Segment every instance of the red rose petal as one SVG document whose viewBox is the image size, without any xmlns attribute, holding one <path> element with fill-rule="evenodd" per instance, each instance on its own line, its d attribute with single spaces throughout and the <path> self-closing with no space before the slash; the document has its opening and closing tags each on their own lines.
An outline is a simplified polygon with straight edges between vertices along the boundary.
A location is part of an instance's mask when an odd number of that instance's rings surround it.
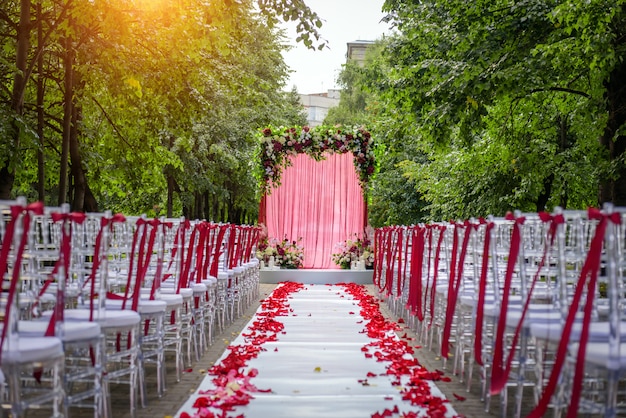
<svg viewBox="0 0 626 418">
<path fill-rule="evenodd" d="M 361 348 L 366 358 L 376 357 L 377 361 L 386 363 L 386 374 L 393 377 L 392 385 L 404 387 L 400 392 L 402 399 L 425 410 L 419 414 L 415 412 L 402 413 L 402 418 L 415 418 L 423 415 L 431 417 L 443 417 L 447 414 L 446 399 L 433 396 L 428 381 L 433 380 L 450 380 L 437 370 L 432 372 L 422 367 L 414 357 L 407 357 L 415 351 L 404 340 L 412 340 L 405 331 L 403 340 L 393 335 L 388 331 L 399 331 L 398 324 L 406 323 L 403 318 L 399 318 L 396 323 L 386 320 L 380 312 L 379 305 L 380 300 L 369 295 L 363 286 L 355 284 L 343 284 L 348 292 L 358 301 L 361 308 L 361 314 L 366 321 L 365 332 L 374 341 Z M 381 412 L 376 412 L 371 416 L 378 418 L 389 417 L 400 413 L 397 405 L 392 409 L 387 409 Z M 370 346 L 374 354 L 369 353 Z M 393 397 L 386 397 L 390 401 Z"/>
<path fill-rule="evenodd" d="M 416 418 L 423 415 L 431 417 L 443 417 L 447 414 L 446 399 L 433 396 L 428 381 L 452 381 L 439 370 L 431 372 L 420 365 L 415 358 L 409 357 L 414 351 L 404 340 L 413 340 L 405 331 L 401 341 L 392 333 L 400 330 L 399 324 L 405 324 L 404 318 L 399 318 L 396 323 L 386 320 L 380 312 L 379 303 L 382 301 L 370 295 L 364 286 L 355 284 L 341 284 L 357 303 L 364 320 L 357 323 L 365 323 L 364 330 L 360 332 L 368 335 L 373 341 L 360 348 L 366 358 L 376 357 L 376 361 L 385 363 L 386 374 L 392 377 L 392 384 L 404 387 L 399 391 L 402 399 L 426 411 L 419 414 L 411 411 L 403 413 L 402 418 Z M 249 381 L 259 373 L 255 370 L 245 371 L 249 360 L 257 357 L 259 353 L 267 350 L 261 346 L 267 342 L 277 341 L 279 335 L 285 334 L 283 324 L 274 318 L 282 316 L 296 316 L 288 305 L 289 294 L 301 290 L 304 285 L 293 283 L 285 283 L 273 292 L 271 296 L 261 302 L 261 309 L 256 320 L 243 336 L 245 340 L 245 345 L 228 347 L 230 352 L 219 365 L 214 366 L 209 370 L 216 388 L 207 392 L 195 401 L 199 410 L 195 416 L 205 418 L 225 418 L 235 407 L 248 404 L 253 398 L 251 394 L 257 392 L 269 393 L 272 389 L 258 389 Z M 392 409 L 376 412 L 371 416 L 377 418 L 390 417 L 400 414 L 400 410 L 396 404 Z M 225 389 L 230 382 L 235 382 L 240 385 L 240 390 L 225 397 Z M 371 378 L 378 375 L 369 371 L 366 377 Z M 366 379 L 358 381 L 365 386 L 370 385 Z M 455 398 L 460 401 L 466 398 L 454 394 Z M 180 418 L 191 418 L 189 414 L 183 413 Z M 386 396 L 384 400 L 393 400 L 393 396 Z M 214 413 L 208 408 L 213 408 L 219 412 Z M 242 414 L 234 418 L 243 418 Z M 374 354 L 370 354 L 370 346 Z"/>
</svg>

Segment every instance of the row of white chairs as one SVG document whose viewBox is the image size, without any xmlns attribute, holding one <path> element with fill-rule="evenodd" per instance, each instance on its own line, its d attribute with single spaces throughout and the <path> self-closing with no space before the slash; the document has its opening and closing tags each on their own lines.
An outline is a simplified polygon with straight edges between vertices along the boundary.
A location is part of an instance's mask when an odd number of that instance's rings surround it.
<svg viewBox="0 0 626 418">
<path fill-rule="evenodd" d="M 0 358 L 0 396 L 3 410 L 16 417 L 24 416 L 30 409 L 49 409 L 54 417 L 70 416 L 73 408 L 93 407 L 94 417 L 111 417 L 112 411 L 109 390 L 111 384 L 129 385 L 130 412 L 133 417 L 138 406 L 145 406 L 147 399 L 146 369 L 154 365 L 156 377 L 156 396 L 162 396 L 167 386 L 167 361 L 174 361 L 178 382 L 185 367 L 198 360 L 217 334 L 240 315 L 258 295 L 259 264 L 253 256 L 259 231 L 256 227 L 179 219 L 152 219 L 100 213 L 70 213 L 68 207 L 45 207 L 39 203 L 29 204 L 22 198 L 15 201 L 0 201 L 0 269 L 3 285 L 1 298 L 2 326 Z"/>
<path fill-rule="evenodd" d="M 625 283 L 626 210 L 607 205 L 602 210 L 564 211 L 558 208 L 552 213 L 510 214 L 503 218 L 478 219 L 470 221 L 386 227 L 375 231 L 376 262 L 374 278 L 380 292 L 396 315 L 406 318 L 425 346 L 441 355 L 443 368 L 448 368 L 467 384 L 468 392 L 476 385 L 488 411 L 493 397 L 499 397 L 501 416 L 575 416 L 580 413 L 607 417 L 624 416 L 626 412 L 625 376 L 626 372 L 626 334 L 623 315 L 626 310 Z M 509 390 L 514 392 L 513 402 L 509 401 Z"/>
</svg>

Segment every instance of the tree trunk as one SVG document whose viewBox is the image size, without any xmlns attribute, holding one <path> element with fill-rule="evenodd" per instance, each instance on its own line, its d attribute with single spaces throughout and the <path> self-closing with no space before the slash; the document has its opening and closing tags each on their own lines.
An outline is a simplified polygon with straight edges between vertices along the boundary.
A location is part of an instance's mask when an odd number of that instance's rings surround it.
<svg viewBox="0 0 626 418">
<path fill-rule="evenodd" d="M 219 202 L 214 193 L 212 197 L 213 198 L 212 202 L 211 217 L 210 219 L 215 220 L 213 221 L 219 222 Z"/>
<path fill-rule="evenodd" d="M 90 188 L 88 183 L 86 183 L 86 186 L 84 202 L 84 211 L 87 212 L 97 212 L 99 211 L 97 201 Z"/>
<path fill-rule="evenodd" d="M 67 201 L 68 189 L 68 165 L 72 119 L 73 117 L 73 94 L 74 90 L 73 75 L 73 70 L 74 52 L 72 42 L 70 38 L 66 36 L 65 41 L 65 54 L 64 58 L 65 76 L 64 109 L 61 158 L 60 163 L 59 185 L 58 206 Z"/>
<path fill-rule="evenodd" d="M 554 174 L 552 173 L 546 177 L 543 182 L 543 192 L 539 195 L 537 200 L 536 207 L 537 212 L 545 211 L 552 192 L 552 187 L 554 179 Z"/>
<path fill-rule="evenodd" d="M 195 213 L 193 215 L 194 219 L 201 219 L 203 216 L 203 203 L 202 194 L 199 192 L 194 192 L 194 211 Z"/>
<path fill-rule="evenodd" d="M 619 135 L 614 139 L 616 133 L 619 128 L 626 123 L 626 62 L 624 61 L 618 63 L 610 75 L 609 79 L 606 83 L 606 96 L 607 110 L 609 117 L 603 135 L 600 140 L 602 145 L 608 150 L 610 161 L 615 161 L 620 159 L 626 151 L 626 135 Z M 613 180 L 608 180 L 601 184 L 599 196 L 600 203 L 611 202 L 617 206 L 622 206 L 626 205 L 626 167 L 622 162 L 617 168 L 617 179 Z"/>
<path fill-rule="evenodd" d="M 173 204 L 174 184 L 174 180 L 173 176 L 169 173 L 166 173 L 167 189 L 166 215 L 169 219 L 173 217 Z"/>
<path fill-rule="evenodd" d="M 71 173 L 73 180 L 73 190 L 72 211 L 85 212 L 85 201 L 87 186 L 86 177 L 82 165 L 82 159 L 78 139 L 78 127 L 81 116 L 80 108 L 74 103 L 72 107 L 72 121 L 70 131 L 70 136 L 69 151 L 71 162 Z"/>
<path fill-rule="evenodd" d="M 204 204 L 204 211 L 203 215 L 206 220 L 211 221 L 212 219 L 211 213 L 211 208 L 209 196 L 209 192 L 205 191 L 202 196 Z"/>
<path fill-rule="evenodd" d="M 14 76 L 11 103 L 11 110 L 15 113 L 15 117 L 23 114 L 24 97 L 26 80 L 25 75 L 27 68 L 27 62 L 28 52 L 30 48 L 30 16 L 31 0 L 21 0 L 20 5 L 20 19 L 17 31 L 16 68 Z M 15 118 L 14 118 L 11 124 L 12 128 L 12 147 L 13 153 L 5 160 L 1 162 L 0 173 L 0 199 L 10 199 L 15 177 L 15 171 L 13 162 L 19 153 L 20 143 L 20 129 Z"/>
<path fill-rule="evenodd" d="M 45 200 L 45 173 L 44 144 L 44 129 L 45 125 L 44 112 L 44 77 L 43 72 L 44 68 L 43 58 L 43 54 L 39 53 L 37 60 L 37 67 L 38 71 L 37 82 L 37 132 L 39 143 L 39 147 L 37 151 L 37 186 L 38 200 L 44 202 Z M 43 48 L 43 35 L 41 1 L 37 5 L 37 33 L 38 47 Z"/>
</svg>

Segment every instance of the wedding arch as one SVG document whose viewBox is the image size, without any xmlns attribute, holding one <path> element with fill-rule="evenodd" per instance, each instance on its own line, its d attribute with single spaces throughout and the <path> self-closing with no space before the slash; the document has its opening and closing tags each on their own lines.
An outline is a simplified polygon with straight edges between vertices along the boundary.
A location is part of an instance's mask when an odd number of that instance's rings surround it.
<svg viewBox="0 0 626 418">
<path fill-rule="evenodd" d="M 285 238 L 296 241 L 300 239 L 305 252 L 304 268 L 336 268 L 331 259 L 332 252 L 337 244 L 356 235 L 361 236 L 367 224 L 367 207 L 366 194 L 368 183 L 375 170 L 374 142 L 369 132 L 363 128 L 353 128 L 320 126 L 311 128 L 306 126 L 286 128 L 267 127 L 259 133 L 259 171 L 261 195 L 259 222 L 267 226 L 268 236 L 281 240 Z"/>
</svg>

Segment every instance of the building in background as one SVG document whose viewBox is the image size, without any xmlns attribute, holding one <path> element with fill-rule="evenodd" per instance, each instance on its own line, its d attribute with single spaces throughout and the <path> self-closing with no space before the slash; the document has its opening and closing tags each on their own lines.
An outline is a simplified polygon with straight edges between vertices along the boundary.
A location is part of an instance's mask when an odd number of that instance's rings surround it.
<svg viewBox="0 0 626 418">
<path fill-rule="evenodd" d="M 362 40 L 358 40 L 347 43 L 347 48 L 346 61 L 355 61 L 361 66 L 363 66 L 365 61 L 365 55 L 368 48 L 374 44 L 374 41 Z"/>
<path fill-rule="evenodd" d="M 309 126 L 320 126 L 328 113 L 329 109 L 338 105 L 340 98 L 340 90 L 336 89 L 330 89 L 326 92 L 311 94 L 300 94 L 300 100 L 307 113 L 307 122 Z M 374 41 L 356 40 L 347 44 L 346 62 L 353 60 L 362 65 L 364 64 L 366 50 L 375 43 Z"/>
<path fill-rule="evenodd" d="M 309 126 L 320 126 L 328 113 L 329 109 L 338 105 L 340 96 L 340 90 L 335 89 L 331 89 L 324 93 L 310 94 L 300 94 L 300 100 L 307 113 L 307 121 Z"/>
</svg>

